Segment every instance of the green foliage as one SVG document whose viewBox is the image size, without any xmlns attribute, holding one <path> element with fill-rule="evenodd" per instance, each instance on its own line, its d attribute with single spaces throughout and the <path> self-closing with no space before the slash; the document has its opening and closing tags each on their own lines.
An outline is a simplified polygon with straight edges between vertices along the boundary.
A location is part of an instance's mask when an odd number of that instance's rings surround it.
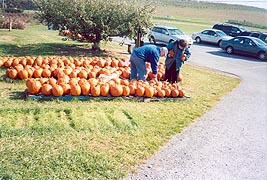
<svg viewBox="0 0 267 180">
<path fill-rule="evenodd" d="M 263 29 L 267 30 L 267 25 L 261 25 L 250 22 L 243 20 L 245 21 L 232 20 L 228 20 L 227 24 L 228 23 L 238 25 L 246 26 L 251 27 Z"/>
<path fill-rule="evenodd" d="M 149 4 L 142 4 L 138 1 L 134 0 L 128 1 L 116 0 L 118 1 L 108 0 L 100 0 L 96 1 L 88 0 L 75 0 L 77 1 L 69 0 L 35 0 L 36 5 L 40 11 L 39 16 L 40 21 L 47 24 L 51 23 L 55 26 L 59 28 L 65 28 L 69 30 L 75 34 L 80 34 L 87 39 L 91 39 L 91 37 L 95 37 L 93 39 L 97 44 L 102 40 L 107 40 L 110 35 L 127 36 L 131 38 L 136 37 L 138 28 L 140 27 L 142 31 L 145 31 L 152 26 L 151 19 L 151 13 L 155 9 Z"/>
<path fill-rule="evenodd" d="M 1 26 L 1 25 L 4 21 L 4 17 L 1 9 L 0 10 L 0 28 Z"/>
</svg>

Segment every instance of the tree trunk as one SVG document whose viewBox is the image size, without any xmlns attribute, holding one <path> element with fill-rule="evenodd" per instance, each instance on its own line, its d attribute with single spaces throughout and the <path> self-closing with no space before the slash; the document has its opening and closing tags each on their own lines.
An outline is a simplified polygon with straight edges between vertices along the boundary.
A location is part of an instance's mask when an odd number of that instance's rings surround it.
<svg viewBox="0 0 267 180">
<path fill-rule="evenodd" d="M 100 46 L 100 42 L 94 42 L 92 48 L 92 50 L 97 51 L 101 50 L 100 49 L 99 44 Z"/>
<path fill-rule="evenodd" d="M 12 29 L 12 21 L 10 17 L 9 19 L 9 31 L 13 30 Z"/>
</svg>

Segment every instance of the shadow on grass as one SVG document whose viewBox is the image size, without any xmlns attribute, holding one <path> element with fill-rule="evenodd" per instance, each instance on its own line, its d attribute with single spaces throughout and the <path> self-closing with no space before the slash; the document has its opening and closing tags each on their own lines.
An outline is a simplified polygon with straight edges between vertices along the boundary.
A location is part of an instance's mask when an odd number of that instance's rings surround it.
<svg viewBox="0 0 267 180">
<path fill-rule="evenodd" d="M 10 99 L 13 100 L 26 100 L 27 98 L 27 94 L 26 90 L 22 92 L 20 91 L 11 92 Z"/>
<path fill-rule="evenodd" d="M 89 45 L 88 44 L 82 45 L 72 45 L 57 43 L 47 43 L 31 44 L 20 46 L 12 44 L 0 43 L 0 55 L 5 56 L 16 56 L 14 57 L 23 56 L 39 56 L 37 55 L 46 56 L 52 55 L 59 56 L 90 56 L 88 57 L 97 56 L 111 56 L 111 52 L 103 50 L 97 51 L 93 51 Z"/>
</svg>

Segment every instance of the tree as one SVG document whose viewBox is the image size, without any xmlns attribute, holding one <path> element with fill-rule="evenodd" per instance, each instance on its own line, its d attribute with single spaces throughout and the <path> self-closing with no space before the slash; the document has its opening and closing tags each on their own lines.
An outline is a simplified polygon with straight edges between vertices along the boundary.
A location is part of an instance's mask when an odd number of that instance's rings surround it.
<svg viewBox="0 0 267 180">
<path fill-rule="evenodd" d="M 76 34 L 80 34 L 87 39 L 94 43 L 93 49 L 99 49 L 99 44 L 101 40 L 108 40 L 108 37 L 112 35 L 121 36 L 126 36 L 132 38 L 136 38 L 138 29 L 141 29 L 142 33 L 146 33 L 148 29 L 152 26 L 151 15 L 155 8 L 151 4 L 138 1 L 139 0 L 129 0 L 125 1 L 121 0 L 33 0 L 39 10 L 38 16 L 40 21 L 47 24 L 52 24 L 58 28 L 65 28 Z"/>
</svg>

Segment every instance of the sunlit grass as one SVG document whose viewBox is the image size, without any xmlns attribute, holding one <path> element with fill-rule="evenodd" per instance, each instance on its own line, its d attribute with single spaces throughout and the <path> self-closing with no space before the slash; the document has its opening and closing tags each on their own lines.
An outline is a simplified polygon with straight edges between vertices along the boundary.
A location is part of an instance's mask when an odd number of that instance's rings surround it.
<svg viewBox="0 0 267 180">
<path fill-rule="evenodd" d="M 223 96 L 227 94 L 240 83 L 239 79 L 214 72 L 185 65 L 182 70 L 183 80 L 180 84 L 185 90 L 190 99 L 167 101 L 143 102 L 121 99 L 102 101 L 97 100 L 81 101 L 62 101 L 58 100 L 44 101 L 39 101 L 28 99 L 24 100 L 25 81 L 5 79 L 5 69 L 0 67 L 0 179 L 99 179 L 103 180 L 120 179 L 132 170 L 133 166 L 139 164 L 152 155 L 174 135 L 180 132 L 198 118 L 213 107 Z M 100 45 L 104 51 L 95 53 L 89 50 L 90 43 L 82 43 L 70 40 L 64 41 L 57 31 L 48 31 L 45 26 L 34 25 L 22 30 L 13 30 L 9 32 L 5 30 L 0 30 L 0 56 L 20 56 L 57 55 L 78 56 L 82 55 L 95 56 L 128 56 L 126 46 L 121 46 L 116 43 L 107 42 Z M 181 28 L 186 32 L 191 32 L 190 23 L 182 22 L 185 26 Z M 165 22 L 176 25 L 179 21 L 174 20 Z M 196 25 L 196 21 L 190 22 Z"/>
</svg>

